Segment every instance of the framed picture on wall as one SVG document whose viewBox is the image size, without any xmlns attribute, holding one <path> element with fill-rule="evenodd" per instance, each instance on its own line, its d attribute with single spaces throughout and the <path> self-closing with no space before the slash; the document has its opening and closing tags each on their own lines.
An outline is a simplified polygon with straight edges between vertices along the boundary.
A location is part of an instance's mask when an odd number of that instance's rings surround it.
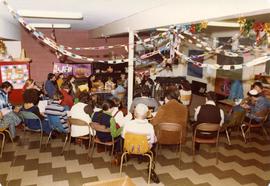
<svg viewBox="0 0 270 186">
<path fill-rule="evenodd" d="M 215 81 L 215 92 L 218 94 L 226 97 L 230 95 L 231 85 L 233 80 L 226 78 L 219 78 L 217 77 Z"/>
<path fill-rule="evenodd" d="M 199 78 L 202 78 L 203 76 L 203 68 L 197 66 L 191 63 L 188 63 L 188 66 L 187 75 Z M 204 58 L 202 57 L 195 57 L 204 53 L 204 51 L 200 50 L 189 50 L 188 55 L 195 61 L 203 63 Z"/>
</svg>

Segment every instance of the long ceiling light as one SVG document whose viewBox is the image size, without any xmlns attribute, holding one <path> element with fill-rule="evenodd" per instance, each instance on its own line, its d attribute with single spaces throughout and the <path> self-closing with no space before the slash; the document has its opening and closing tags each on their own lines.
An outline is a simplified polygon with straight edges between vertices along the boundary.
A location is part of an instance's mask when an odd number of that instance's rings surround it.
<svg viewBox="0 0 270 186">
<path fill-rule="evenodd" d="M 29 25 L 36 28 L 71 28 L 71 25 L 69 24 L 58 24 L 44 23 L 30 23 Z"/>
<path fill-rule="evenodd" d="M 208 26 L 224 27 L 239 28 L 240 27 L 238 23 L 232 22 L 218 21 L 210 21 L 212 22 L 208 22 Z"/>
<path fill-rule="evenodd" d="M 18 10 L 18 14 L 23 17 L 36 18 L 42 18 L 59 19 L 83 19 L 83 17 L 82 13 L 76 12 L 61 12 L 49 11 L 45 11 L 27 10 Z"/>
</svg>

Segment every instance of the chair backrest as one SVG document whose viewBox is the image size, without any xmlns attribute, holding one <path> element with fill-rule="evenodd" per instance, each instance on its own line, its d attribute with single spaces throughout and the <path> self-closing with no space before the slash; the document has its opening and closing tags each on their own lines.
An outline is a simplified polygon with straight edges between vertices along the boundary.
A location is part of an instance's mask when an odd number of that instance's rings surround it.
<svg viewBox="0 0 270 186">
<path fill-rule="evenodd" d="M 20 111 L 19 114 L 22 118 L 24 122 L 22 123 L 24 123 L 24 127 L 26 127 L 31 130 L 36 131 L 43 130 L 42 127 L 42 123 L 39 117 L 35 114 L 29 111 Z M 28 119 L 29 121 L 32 120 L 38 121 L 39 127 L 40 128 L 35 128 L 38 126 L 33 127 L 35 126 L 31 126 L 31 124 L 30 124 L 27 122 L 26 122 Z"/>
<path fill-rule="evenodd" d="M 48 120 L 49 126 L 53 129 L 54 129 L 60 132 L 66 133 L 66 132 L 61 122 L 60 117 L 61 116 L 48 114 L 46 115 Z"/>
<path fill-rule="evenodd" d="M 110 130 L 110 128 L 106 128 L 105 126 L 100 124 L 96 122 L 91 122 L 90 125 L 94 130 L 98 132 L 108 133 L 112 132 Z"/>
<path fill-rule="evenodd" d="M 41 119 L 35 114 L 31 112 L 27 111 L 20 111 L 20 113 L 24 120 L 25 119 L 39 119 L 37 120 Z"/>
<path fill-rule="evenodd" d="M 88 126 L 90 125 L 86 122 L 82 120 L 74 118 L 68 118 L 68 122 L 70 125 L 77 126 Z"/>
<path fill-rule="evenodd" d="M 182 125 L 181 125 L 177 123 L 159 123 L 156 128 L 157 138 L 159 144 L 180 144 L 182 139 Z"/>
<path fill-rule="evenodd" d="M 125 132 L 124 149 L 124 150 L 131 154 L 144 154 L 148 152 L 149 152 L 150 148 L 149 145 L 146 135 L 130 133 L 128 131 L 126 134 Z"/>
</svg>

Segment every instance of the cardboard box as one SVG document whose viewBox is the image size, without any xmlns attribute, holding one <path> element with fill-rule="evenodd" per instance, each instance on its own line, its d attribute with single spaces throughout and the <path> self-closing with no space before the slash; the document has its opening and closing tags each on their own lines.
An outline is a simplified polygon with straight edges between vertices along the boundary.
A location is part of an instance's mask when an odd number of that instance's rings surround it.
<svg viewBox="0 0 270 186">
<path fill-rule="evenodd" d="M 101 181 L 86 183 L 82 185 L 84 186 L 136 186 L 129 177 L 122 177 L 120 178 L 113 179 L 109 180 Z"/>
</svg>

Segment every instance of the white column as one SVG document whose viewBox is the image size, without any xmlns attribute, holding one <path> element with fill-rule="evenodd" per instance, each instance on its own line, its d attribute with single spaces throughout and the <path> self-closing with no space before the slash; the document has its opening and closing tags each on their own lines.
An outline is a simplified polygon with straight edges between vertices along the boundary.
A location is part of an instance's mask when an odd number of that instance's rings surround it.
<svg viewBox="0 0 270 186">
<path fill-rule="evenodd" d="M 133 30 L 129 30 L 129 53 L 128 70 L 128 109 L 129 111 L 133 98 L 133 89 L 134 73 L 134 32 Z"/>
</svg>

